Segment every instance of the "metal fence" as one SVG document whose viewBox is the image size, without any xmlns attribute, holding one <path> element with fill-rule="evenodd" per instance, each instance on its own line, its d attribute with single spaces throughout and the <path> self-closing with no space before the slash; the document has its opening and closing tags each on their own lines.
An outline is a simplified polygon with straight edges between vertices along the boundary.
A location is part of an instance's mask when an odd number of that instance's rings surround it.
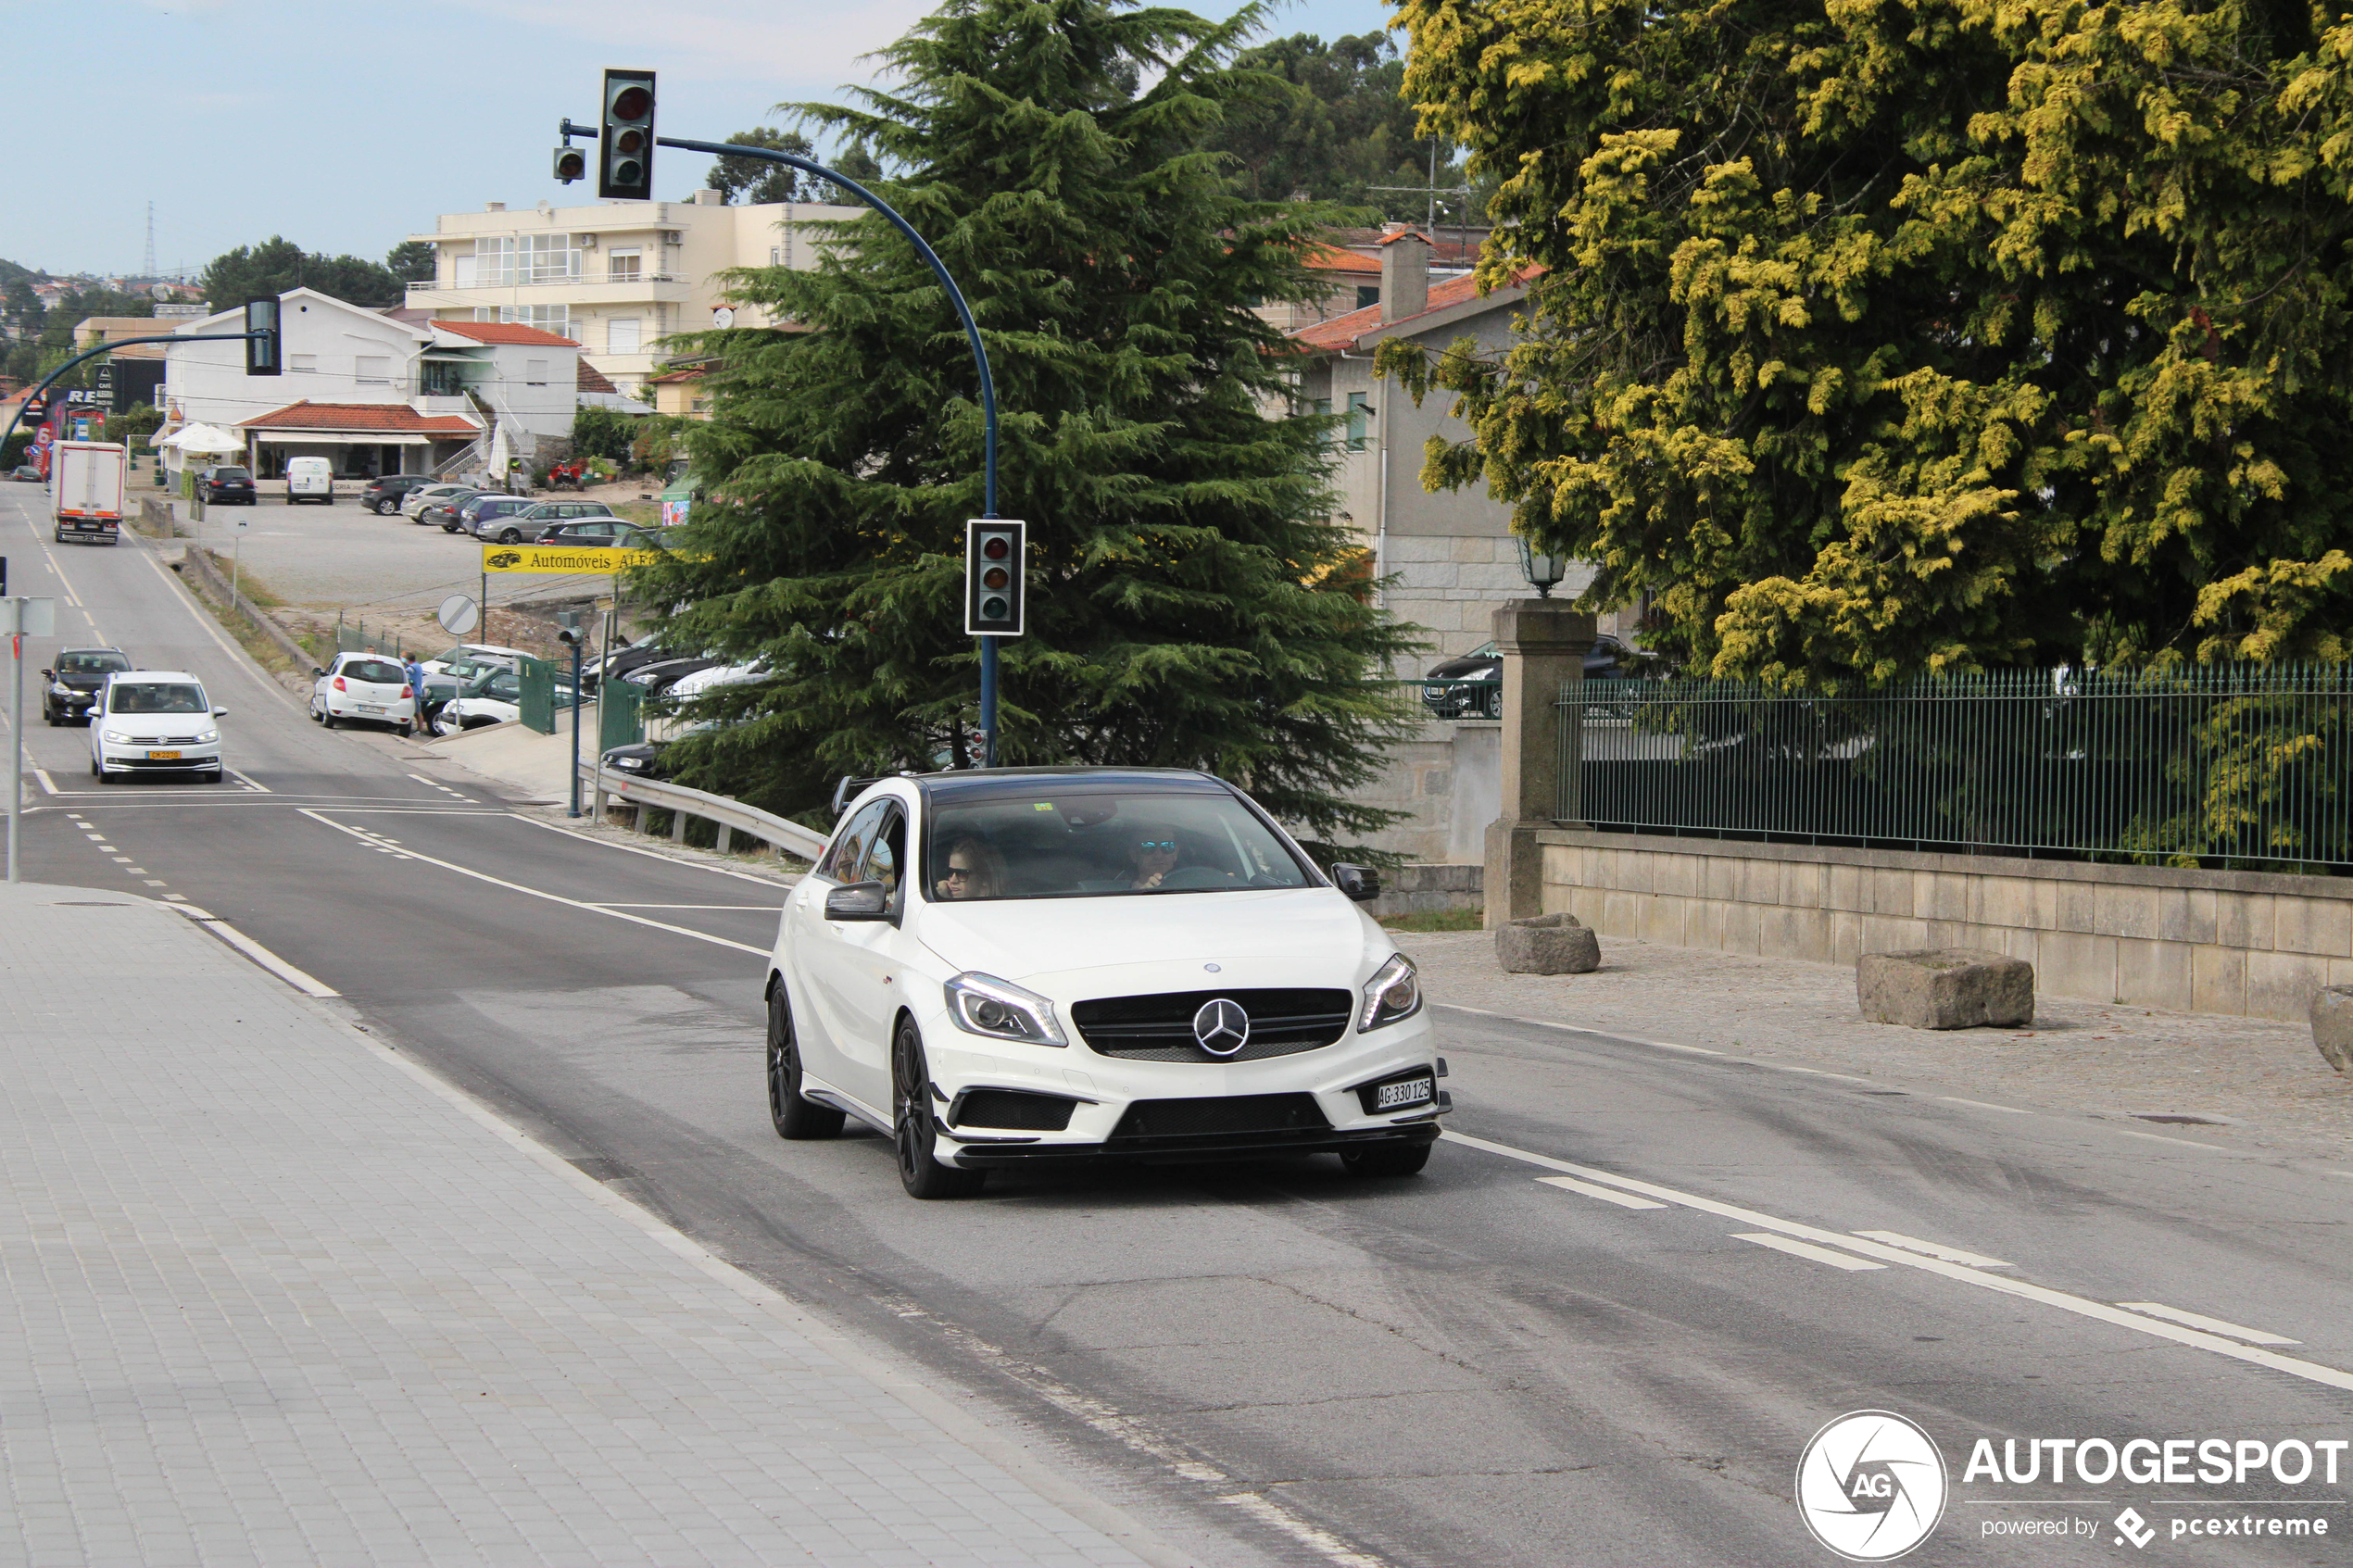
<svg viewBox="0 0 2353 1568">
<path fill-rule="evenodd" d="M 399 659 L 417 649 L 405 644 L 399 633 L 380 628 L 371 632 L 363 620 L 345 621 L 339 617 L 336 631 L 336 646 L 339 652 L 371 652 Z"/>
<path fill-rule="evenodd" d="M 1607 829 L 1966 852 L 2045 852 L 2277 869 L 2353 867 L 2353 667 L 2233 665 L 2150 671 L 2007 671 L 1923 680 L 1886 688 L 1792 694 L 1730 681 L 1617 681 L 1569 687 L 1560 701 L 1561 815 Z"/>
<path fill-rule="evenodd" d="M 597 688 L 599 733 L 598 742 L 600 754 L 616 746 L 638 744 L 645 740 L 645 728 L 641 713 L 642 689 L 623 680 L 599 680 Z"/>
</svg>

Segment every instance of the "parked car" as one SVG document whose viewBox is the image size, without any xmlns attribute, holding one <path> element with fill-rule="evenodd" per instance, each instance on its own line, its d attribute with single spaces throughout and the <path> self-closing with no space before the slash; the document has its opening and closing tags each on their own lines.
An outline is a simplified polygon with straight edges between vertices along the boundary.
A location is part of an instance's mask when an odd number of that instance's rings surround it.
<svg viewBox="0 0 2353 1568">
<path fill-rule="evenodd" d="M 519 497 L 497 492 L 483 492 L 466 502 L 454 519 L 444 524 L 445 532 L 463 532 L 496 540 L 500 531 L 500 521 L 538 504 L 527 497 Z"/>
<path fill-rule="evenodd" d="M 459 661 L 472 661 L 513 669 L 527 655 L 522 650 L 494 645 L 459 644 L 430 659 L 419 660 L 429 675 L 449 672 Z"/>
<path fill-rule="evenodd" d="M 459 513 L 465 504 L 490 493 L 468 488 L 427 501 L 415 514 L 413 521 L 422 525 L 442 527 L 445 532 L 454 532 L 458 524 Z"/>
<path fill-rule="evenodd" d="M 52 727 L 73 721 L 87 722 L 100 691 L 109 675 L 132 669 L 128 658 L 115 647 L 62 648 L 57 657 L 56 667 L 40 671 L 45 682 L 42 701 L 43 718 Z"/>
<path fill-rule="evenodd" d="M 445 726 L 454 721 L 465 730 L 520 719 L 521 678 L 516 671 L 497 670 L 488 671 L 439 709 L 437 718 Z M 554 701 L 559 709 L 570 707 L 573 699 L 569 683 L 558 682 L 554 687 Z"/>
<path fill-rule="evenodd" d="M 11 476 L 14 481 L 21 483 L 44 483 L 44 477 L 38 466 L 31 464 L 20 464 L 12 470 Z"/>
<path fill-rule="evenodd" d="M 669 776 L 661 754 L 669 746 L 669 741 L 653 740 L 609 748 L 601 756 L 603 769 L 636 777 L 661 780 Z"/>
<path fill-rule="evenodd" d="M 535 541 L 537 545 L 644 549 L 660 549 L 667 547 L 661 533 L 610 516 L 560 522 L 544 530 Z"/>
<path fill-rule="evenodd" d="M 478 487 L 453 483 L 437 481 L 432 483 L 411 489 L 402 497 L 399 509 L 402 515 L 413 521 L 425 505 L 445 495 L 460 491 L 475 492 Z"/>
<path fill-rule="evenodd" d="M 289 459 L 286 466 L 286 504 L 290 506 L 301 501 L 312 501 L 327 505 L 333 505 L 333 467 L 327 458 L 312 457 L 297 457 Z"/>
<path fill-rule="evenodd" d="M 250 472 L 241 465 L 214 465 L 201 470 L 195 485 L 197 497 L 208 504 L 257 504 L 257 495 Z"/>
<path fill-rule="evenodd" d="M 417 721 L 416 698 L 401 664 L 381 655 L 370 653 L 340 653 L 329 667 L 314 669 L 315 681 L 308 708 L 309 718 L 331 730 L 345 722 L 380 723 L 394 727 L 404 736 L 412 733 Z"/>
<path fill-rule="evenodd" d="M 680 656 L 658 646 L 658 633 L 649 633 L 624 647 L 585 664 L 583 679 L 584 686 L 593 692 L 598 683 L 606 677 L 622 678 L 638 669 Z"/>
<path fill-rule="evenodd" d="M 640 688 L 644 696 L 649 697 L 666 692 L 673 684 L 689 675 L 720 666 L 720 659 L 698 656 L 668 659 L 640 667 L 619 678 Z"/>
<path fill-rule="evenodd" d="M 1472 683 L 1476 684 L 1428 684 L 1422 687 L 1421 701 L 1433 717 L 1443 719 L 1501 718 L 1501 657 L 1491 640 L 1463 656 L 1444 661 L 1426 671 L 1423 681 Z M 1656 657 L 1631 646 L 1621 639 L 1603 633 L 1584 658 L 1584 678 L 1589 681 L 1628 678 L 1651 678 L 1659 673 Z"/>
<path fill-rule="evenodd" d="M 371 479 L 360 491 L 360 501 L 362 506 L 381 515 L 391 515 L 399 510 L 401 502 L 409 493 L 434 483 L 432 476 L 424 474 L 392 474 Z"/>
<path fill-rule="evenodd" d="M 581 501 L 539 501 L 489 523 L 477 522 L 474 531 L 477 537 L 509 545 L 535 539 L 551 526 L 578 519 L 597 518 L 619 521 L 604 503 Z"/>
<path fill-rule="evenodd" d="M 787 1140 L 832 1137 L 853 1116 L 892 1140 L 904 1189 L 925 1200 L 976 1192 L 990 1170 L 1088 1156 L 1164 1161 L 1332 1152 L 1353 1176 L 1401 1177 L 1423 1169 L 1449 1103 L 1414 963 L 1356 904 L 1378 896 L 1378 877 L 1363 867 L 1339 863 L 1327 874 L 1243 792 L 1206 773 L 1136 769 L 1043 768 L 846 781 L 837 799 L 854 795 L 821 859 L 786 907 L 768 972 L 767 1092 L 774 1128 Z"/>
<path fill-rule="evenodd" d="M 213 707 L 197 676 L 179 671 L 132 671 L 109 673 L 91 714 L 91 772 L 105 784 L 144 772 L 195 772 L 203 782 L 218 783 L 223 776 L 221 734 L 217 721 L 228 709 Z"/>
<path fill-rule="evenodd" d="M 669 683 L 664 695 L 680 699 L 700 695 L 716 687 L 760 681 L 767 678 L 769 671 L 766 660 L 762 659 L 742 665 L 718 665 L 687 673 Z"/>
</svg>

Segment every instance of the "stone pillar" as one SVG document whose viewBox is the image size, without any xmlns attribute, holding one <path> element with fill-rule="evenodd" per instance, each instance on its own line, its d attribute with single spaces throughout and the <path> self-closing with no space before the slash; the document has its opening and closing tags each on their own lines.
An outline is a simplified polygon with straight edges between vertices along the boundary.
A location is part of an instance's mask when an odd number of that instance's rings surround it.
<svg viewBox="0 0 2353 1568">
<path fill-rule="evenodd" d="M 1529 599 L 1501 605 L 1492 612 L 1495 641 L 1502 657 L 1502 815 L 1487 829 L 1484 884 L 1485 924 L 1491 929 L 1542 911 L 1539 829 L 1562 822 L 1575 824 L 1581 815 L 1574 796 L 1579 776 L 1572 762 L 1566 799 L 1562 789 L 1561 697 L 1572 682 L 1581 688 L 1584 656 L 1596 642 L 1595 620 L 1563 600 Z M 1582 704 L 1572 700 L 1566 707 L 1572 732 L 1581 719 Z"/>
</svg>

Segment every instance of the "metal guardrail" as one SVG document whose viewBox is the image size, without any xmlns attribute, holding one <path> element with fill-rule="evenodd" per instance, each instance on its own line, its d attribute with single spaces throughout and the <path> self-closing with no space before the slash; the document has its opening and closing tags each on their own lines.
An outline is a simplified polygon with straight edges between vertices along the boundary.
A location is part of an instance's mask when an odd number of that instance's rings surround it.
<svg viewBox="0 0 2353 1568">
<path fill-rule="evenodd" d="M 1598 828 L 1969 852 L 2119 856 L 2168 863 L 2322 869 L 2353 867 L 2353 667 L 2231 665 L 2154 671 L 2008 670 L 1915 681 L 1890 687 L 1792 693 L 1730 681 L 1590 682 L 1566 688 L 1557 705 L 1564 820 L 1575 814 Z"/>
<path fill-rule="evenodd" d="M 806 827 L 729 798 L 660 781 L 634 778 L 605 769 L 599 776 L 588 761 L 580 764 L 582 783 L 595 792 L 594 816 L 602 821 L 608 797 L 633 807 L 668 809 L 673 814 L 672 837 L 683 838 L 685 822 L 693 817 L 711 822 L 721 829 L 720 849 L 726 850 L 730 834 L 739 834 L 784 849 L 813 862 L 824 848 L 827 837 Z"/>
</svg>

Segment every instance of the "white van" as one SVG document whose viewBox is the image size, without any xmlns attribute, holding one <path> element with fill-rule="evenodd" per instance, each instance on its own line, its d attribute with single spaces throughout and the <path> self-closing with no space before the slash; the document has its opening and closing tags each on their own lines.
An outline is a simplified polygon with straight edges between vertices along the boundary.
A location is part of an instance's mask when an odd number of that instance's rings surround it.
<svg viewBox="0 0 2353 1568">
<path fill-rule="evenodd" d="M 285 502 L 291 506 L 300 500 L 314 500 L 323 504 L 333 505 L 333 483 L 332 465 L 327 458 L 314 457 L 296 457 L 287 460 Z"/>
</svg>

